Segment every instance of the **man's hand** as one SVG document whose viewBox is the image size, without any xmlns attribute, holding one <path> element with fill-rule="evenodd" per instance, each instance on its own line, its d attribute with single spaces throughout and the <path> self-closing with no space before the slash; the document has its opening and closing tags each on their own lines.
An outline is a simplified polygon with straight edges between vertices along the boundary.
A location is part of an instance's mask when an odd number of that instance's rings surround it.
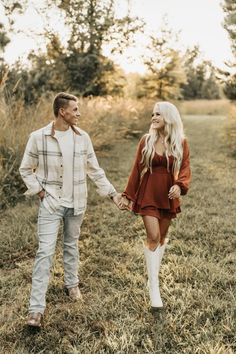
<svg viewBox="0 0 236 354">
<path fill-rule="evenodd" d="M 119 205 L 118 205 L 121 210 L 126 210 L 131 211 L 132 209 L 133 202 L 130 200 L 123 196 L 122 196 L 120 200 Z"/>
<path fill-rule="evenodd" d="M 38 194 L 38 195 L 41 200 L 42 201 L 45 195 L 45 190 L 41 190 Z"/>
<path fill-rule="evenodd" d="M 120 209 L 119 206 L 120 201 L 122 197 L 121 194 L 122 193 L 118 193 L 113 197 L 112 198 L 112 199 L 116 206 Z"/>
<path fill-rule="evenodd" d="M 175 184 L 176 185 L 174 185 L 170 188 L 168 196 L 170 200 L 171 199 L 179 198 L 181 193 L 181 190 L 179 186 Z"/>
</svg>

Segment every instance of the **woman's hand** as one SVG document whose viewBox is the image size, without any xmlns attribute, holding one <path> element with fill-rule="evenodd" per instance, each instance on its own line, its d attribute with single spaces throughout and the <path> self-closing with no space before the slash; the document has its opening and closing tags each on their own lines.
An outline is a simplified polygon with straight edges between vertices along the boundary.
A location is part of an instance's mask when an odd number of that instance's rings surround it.
<svg viewBox="0 0 236 354">
<path fill-rule="evenodd" d="M 127 210 L 131 211 L 133 203 L 132 201 L 123 196 L 122 196 L 118 205 L 121 210 Z"/>
<path fill-rule="evenodd" d="M 181 193 L 181 190 L 179 186 L 175 184 L 176 185 L 174 185 L 170 188 L 168 196 L 170 200 L 171 199 L 179 198 Z"/>
</svg>

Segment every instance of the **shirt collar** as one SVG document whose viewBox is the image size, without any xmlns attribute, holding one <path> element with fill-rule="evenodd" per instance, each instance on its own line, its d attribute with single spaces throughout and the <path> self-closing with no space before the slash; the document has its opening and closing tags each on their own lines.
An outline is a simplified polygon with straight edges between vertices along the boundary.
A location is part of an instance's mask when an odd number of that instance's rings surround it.
<svg viewBox="0 0 236 354">
<path fill-rule="evenodd" d="M 45 127 L 43 131 L 44 133 L 44 135 L 49 135 L 53 137 L 54 137 L 55 133 L 54 123 L 53 121 L 51 122 Z M 82 135 L 84 134 L 83 130 L 79 128 L 72 125 L 71 128 L 76 135 Z"/>
</svg>

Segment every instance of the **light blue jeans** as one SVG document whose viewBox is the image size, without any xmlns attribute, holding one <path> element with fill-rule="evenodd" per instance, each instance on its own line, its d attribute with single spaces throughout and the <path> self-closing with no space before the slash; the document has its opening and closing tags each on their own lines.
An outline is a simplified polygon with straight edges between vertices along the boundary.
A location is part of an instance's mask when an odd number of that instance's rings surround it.
<svg viewBox="0 0 236 354">
<path fill-rule="evenodd" d="M 33 269 L 32 280 L 32 285 L 29 312 L 39 312 L 43 314 L 46 306 L 46 294 L 48 286 L 50 274 L 50 270 L 52 263 L 56 245 L 57 237 L 61 221 L 63 221 L 64 227 L 64 245 L 63 255 L 64 263 L 64 279 L 66 288 L 71 288 L 77 286 L 79 282 L 78 275 L 78 263 L 79 259 L 78 242 L 82 222 L 84 214 L 74 215 L 74 209 L 61 206 L 57 211 L 52 214 L 44 207 L 41 201 L 38 216 L 38 236 L 39 246 L 37 252 Z"/>
</svg>

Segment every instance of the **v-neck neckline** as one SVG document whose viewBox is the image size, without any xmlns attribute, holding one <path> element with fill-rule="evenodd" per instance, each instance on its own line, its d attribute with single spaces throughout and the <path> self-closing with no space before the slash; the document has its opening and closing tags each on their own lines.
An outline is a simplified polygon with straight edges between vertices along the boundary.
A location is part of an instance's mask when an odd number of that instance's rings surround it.
<svg viewBox="0 0 236 354">
<path fill-rule="evenodd" d="M 165 157 L 165 155 L 163 154 L 158 153 L 155 149 L 155 154 L 161 157 Z"/>
</svg>

